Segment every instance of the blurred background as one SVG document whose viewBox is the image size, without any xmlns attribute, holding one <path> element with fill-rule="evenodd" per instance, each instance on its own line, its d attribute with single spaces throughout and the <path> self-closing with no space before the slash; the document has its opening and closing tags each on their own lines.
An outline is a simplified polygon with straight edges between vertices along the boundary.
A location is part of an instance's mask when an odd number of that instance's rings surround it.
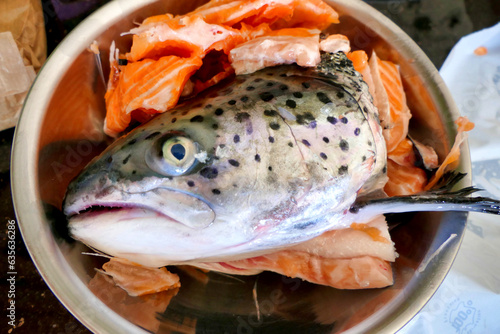
<svg viewBox="0 0 500 334">
<path fill-rule="evenodd" d="M 500 1 L 496 0 L 367 0 L 366 2 L 385 14 L 411 36 L 429 57 L 435 66 L 439 69 L 452 48 L 462 36 L 492 26 L 500 21 Z M 91 333 L 78 322 L 59 302 L 47 287 L 32 263 L 19 233 L 16 234 L 16 267 L 17 271 L 16 292 L 16 315 L 17 327 L 11 333 L 46 333 L 50 334 L 71 333 Z M 45 28 L 47 56 L 51 53 L 58 44 L 78 23 L 109 0 L 41 0 L 41 8 Z M 10 128 L 0 131 L 0 200 L 1 242 L 2 254 L 7 254 L 7 221 L 15 218 L 10 191 L 10 153 L 14 129 Z M 39 0 L 16 0 L 20 7 Z M 5 276 L 0 283 L 2 291 L 7 291 L 8 284 Z M 8 19 L 0 9 L 0 23 Z M 6 310 L 8 301 L 5 296 L 2 301 Z"/>
</svg>

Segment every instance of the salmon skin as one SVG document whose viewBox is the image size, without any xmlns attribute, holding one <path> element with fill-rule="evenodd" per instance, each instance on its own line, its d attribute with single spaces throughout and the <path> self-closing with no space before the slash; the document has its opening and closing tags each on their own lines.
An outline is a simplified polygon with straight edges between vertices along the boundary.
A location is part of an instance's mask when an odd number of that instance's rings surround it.
<svg viewBox="0 0 500 334">
<path fill-rule="evenodd" d="M 69 221 L 69 231 L 74 238 L 102 252 L 147 266 L 156 267 L 173 264 L 232 261 L 271 253 L 311 239 L 327 231 L 349 227 L 353 221 L 369 220 L 368 210 L 352 210 L 353 205 L 359 196 L 371 197 L 380 193 L 386 181 L 387 152 L 377 112 L 366 85 L 343 52 L 323 53 L 318 67 L 308 69 L 290 65 L 267 68 L 251 74 L 238 76 L 228 83 L 219 85 L 138 127 L 109 146 L 100 156 L 93 160 L 69 186 L 63 206 Z M 375 211 L 390 212 L 391 204 L 385 203 L 386 210 L 378 205 Z M 447 209 L 442 203 L 426 210 Z M 405 203 L 405 211 L 415 211 L 411 204 Z"/>
</svg>

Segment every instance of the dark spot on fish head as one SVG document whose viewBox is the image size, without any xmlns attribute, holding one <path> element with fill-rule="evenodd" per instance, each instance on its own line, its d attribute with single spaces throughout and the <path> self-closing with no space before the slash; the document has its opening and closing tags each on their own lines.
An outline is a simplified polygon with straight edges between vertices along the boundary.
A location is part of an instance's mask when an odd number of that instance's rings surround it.
<svg viewBox="0 0 500 334">
<path fill-rule="evenodd" d="M 264 93 L 260 93 L 259 96 L 260 97 L 262 101 L 267 102 L 271 101 L 274 97 L 274 95 L 272 93 L 268 92 L 262 92 Z"/>
<path fill-rule="evenodd" d="M 236 100 L 229 100 L 228 103 L 230 105 L 235 105 L 236 104 Z"/>
<path fill-rule="evenodd" d="M 296 115 L 296 122 L 301 125 L 307 125 L 311 122 L 316 120 L 315 119 L 311 112 L 304 112 L 306 113 Z"/>
<path fill-rule="evenodd" d="M 327 160 L 327 155 L 325 153 L 321 152 L 320 155 L 320 156 L 322 159 Z"/>
<path fill-rule="evenodd" d="M 240 123 L 249 119 L 250 118 L 250 114 L 246 112 L 240 112 L 235 115 L 235 120 Z"/>
<path fill-rule="evenodd" d="M 200 175 L 208 179 L 215 179 L 218 175 L 218 171 L 216 168 L 212 167 L 206 167 L 204 168 L 199 171 Z"/>
<path fill-rule="evenodd" d="M 245 102 L 246 102 L 250 99 L 249 98 L 248 96 L 242 96 L 240 99 L 240 101 Z"/>
<path fill-rule="evenodd" d="M 276 130 L 280 129 L 280 125 L 278 123 L 272 122 L 271 122 L 269 126 L 270 126 L 271 129 Z"/>
<path fill-rule="evenodd" d="M 195 185 L 195 184 L 192 180 L 188 180 L 190 181 L 187 181 L 187 185 L 190 187 L 194 187 Z"/>
<path fill-rule="evenodd" d="M 274 143 L 275 141 L 274 137 L 270 136 L 269 135 L 268 139 L 270 143 Z"/>
<path fill-rule="evenodd" d="M 332 124 L 337 124 L 338 120 L 337 118 L 332 116 L 328 116 L 327 119 L 328 122 Z"/>
<path fill-rule="evenodd" d="M 264 110 L 264 115 L 269 117 L 273 117 L 278 115 L 276 111 L 274 110 Z"/>
<path fill-rule="evenodd" d="M 329 143 L 329 139 L 327 137 L 323 137 L 323 141 L 326 143 Z"/>
<path fill-rule="evenodd" d="M 342 139 L 339 144 L 339 146 L 343 152 L 344 150 L 345 152 L 349 150 L 349 145 L 347 141 L 343 139 Z"/>
<path fill-rule="evenodd" d="M 348 121 L 347 117 L 343 117 L 339 120 L 344 124 L 347 124 L 348 122 Z"/>
<path fill-rule="evenodd" d="M 272 166 L 268 166 L 268 170 L 271 171 L 273 170 Z"/>
<path fill-rule="evenodd" d="M 302 98 L 303 96 L 304 95 L 300 92 L 295 92 L 294 91 L 293 96 L 297 98 Z"/>
<path fill-rule="evenodd" d="M 212 189 L 212 193 L 215 195 L 220 195 L 221 193 L 222 192 L 218 189 Z"/>
<path fill-rule="evenodd" d="M 288 99 L 286 102 L 286 106 L 290 108 L 296 108 L 296 102 L 294 100 Z"/>
<path fill-rule="evenodd" d="M 307 140 L 303 139 L 302 142 L 305 146 L 310 147 L 311 145 Z"/>
<path fill-rule="evenodd" d="M 127 163 L 131 157 L 131 154 L 129 154 L 122 162 L 123 165 L 127 164 Z"/>
<path fill-rule="evenodd" d="M 266 83 L 267 88 L 268 87 L 272 87 L 274 84 L 275 83 L 270 81 Z"/>
<path fill-rule="evenodd" d="M 106 160 L 107 163 L 109 164 L 113 162 L 113 157 L 111 156 L 109 156 Z"/>
<path fill-rule="evenodd" d="M 307 89 L 310 88 L 310 83 L 306 82 L 302 82 L 302 86 Z"/>
<path fill-rule="evenodd" d="M 228 160 L 228 161 L 230 165 L 234 166 L 235 167 L 239 167 L 240 165 L 240 164 L 237 160 L 231 159 Z"/>
<path fill-rule="evenodd" d="M 343 175 L 347 173 L 348 171 L 348 166 L 346 165 L 341 165 L 343 166 L 339 167 L 338 172 L 339 175 Z"/>
<path fill-rule="evenodd" d="M 322 103 L 327 104 L 333 102 L 330 99 L 325 93 L 321 92 L 317 92 L 317 97 Z"/>
<path fill-rule="evenodd" d="M 261 160 L 261 158 L 259 154 L 256 154 L 254 157 L 255 161 L 260 162 Z"/>
<path fill-rule="evenodd" d="M 234 143 L 239 143 L 240 141 L 240 136 L 237 134 L 235 134 L 233 138 Z"/>
<path fill-rule="evenodd" d="M 293 143 L 291 142 L 289 142 L 288 145 L 289 147 L 293 147 Z"/>
<path fill-rule="evenodd" d="M 288 86 L 284 84 L 281 84 L 279 87 L 279 89 L 283 91 L 288 90 Z"/>
<path fill-rule="evenodd" d="M 193 117 L 190 119 L 190 123 L 191 121 L 192 123 L 195 122 L 200 123 L 204 121 L 204 117 L 200 115 L 197 115 Z"/>
<path fill-rule="evenodd" d="M 213 124 L 212 127 L 214 130 L 217 130 L 219 126 L 217 125 L 219 124 Z"/>
<path fill-rule="evenodd" d="M 104 189 L 99 192 L 95 195 L 95 198 L 100 199 L 98 198 L 102 198 L 110 194 L 112 191 L 111 187 L 108 187 Z"/>
<path fill-rule="evenodd" d="M 247 91 L 251 91 L 255 90 L 255 87 L 253 86 L 247 86 L 246 89 Z"/>
<path fill-rule="evenodd" d="M 217 116 L 221 116 L 223 114 L 224 110 L 221 108 L 217 108 L 215 111 L 215 115 Z"/>
<path fill-rule="evenodd" d="M 355 128 L 354 133 L 356 136 L 359 136 L 360 132 L 360 128 Z"/>
<path fill-rule="evenodd" d="M 173 117 L 171 122 L 174 123 L 177 121 L 177 118 L 174 117 L 174 119 Z"/>
</svg>

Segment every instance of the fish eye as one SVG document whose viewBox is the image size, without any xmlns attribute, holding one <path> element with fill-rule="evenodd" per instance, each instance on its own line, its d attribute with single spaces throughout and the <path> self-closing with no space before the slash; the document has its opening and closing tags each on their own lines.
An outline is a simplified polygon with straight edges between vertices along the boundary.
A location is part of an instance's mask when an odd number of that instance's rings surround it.
<svg viewBox="0 0 500 334">
<path fill-rule="evenodd" d="M 186 174 L 192 171 L 198 163 L 196 156 L 200 150 L 198 144 L 189 138 L 181 136 L 169 136 L 171 137 L 160 138 L 146 154 L 146 162 L 151 169 L 163 175 L 170 176 L 177 176 Z"/>
<path fill-rule="evenodd" d="M 182 144 L 176 143 L 174 145 L 170 147 L 170 153 L 173 157 L 179 161 L 182 161 L 186 155 L 186 150 L 185 148 Z"/>
</svg>

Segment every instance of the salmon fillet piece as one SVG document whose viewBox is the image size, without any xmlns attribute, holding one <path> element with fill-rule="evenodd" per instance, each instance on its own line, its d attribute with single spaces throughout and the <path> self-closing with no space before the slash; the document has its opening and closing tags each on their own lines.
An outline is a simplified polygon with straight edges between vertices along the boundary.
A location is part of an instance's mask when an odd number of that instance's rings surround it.
<svg viewBox="0 0 500 334">
<path fill-rule="evenodd" d="M 388 153 L 392 152 L 398 145 L 403 140 L 407 137 L 408 133 L 409 121 L 411 117 L 410 111 L 406 103 L 406 95 L 404 91 L 399 68 L 397 65 L 389 61 L 380 60 L 374 52 L 369 62 L 375 92 L 374 97 L 375 104 L 379 110 L 380 121 L 383 128 L 383 133 L 386 143 Z"/>
<path fill-rule="evenodd" d="M 374 84 L 368 60 L 368 56 L 365 51 L 361 50 L 357 50 L 352 52 L 347 53 L 347 58 L 351 60 L 356 71 L 357 71 L 362 75 L 363 79 L 367 84 L 369 89 L 370 94 L 373 98 L 375 95 L 375 91 Z"/>
<path fill-rule="evenodd" d="M 185 85 L 193 74 L 204 65 L 202 75 L 189 82 L 189 93 L 196 94 L 233 74 L 233 70 L 224 58 L 236 46 L 280 28 L 312 28 L 323 29 L 333 23 L 338 23 L 338 15 L 331 7 L 319 0 L 278 0 L 274 1 L 258 0 L 213 0 L 186 15 L 176 16 L 169 14 L 153 16 L 145 19 L 139 27 L 133 29 L 128 33 L 134 35 L 131 50 L 124 56 L 129 64 L 120 66 L 111 60 L 110 82 L 106 96 L 107 114 L 104 128 L 106 134 L 115 137 L 127 128 L 133 119 L 148 120 L 148 114 L 165 112 L 176 104 Z M 205 64 L 204 59 L 215 51 L 223 52 L 220 59 L 223 66 L 207 70 L 211 57 Z M 166 65 L 167 59 L 175 59 L 175 65 Z M 116 58 L 115 51 L 111 50 L 110 54 Z M 279 27 L 269 26 L 279 22 Z M 137 96 L 132 93 L 139 89 Z M 300 62 L 303 59 L 301 51 Z"/>
<path fill-rule="evenodd" d="M 107 111 L 105 122 L 105 132 L 111 135 L 115 135 L 125 129 L 131 121 L 131 112 L 137 109 L 147 111 L 147 110 L 164 111 L 176 105 L 186 82 L 193 73 L 202 66 L 202 61 L 197 57 L 187 58 L 183 58 L 175 56 L 165 56 L 156 61 L 148 59 L 137 62 L 131 63 L 121 69 L 117 86 L 108 91 L 105 97 L 106 101 Z"/>
<path fill-rule="evenodd" d="M 428 181 L 425 171 L 421 168 L 409 165 L 400 165 L 388 158 L 387 167 L 387 174 L 389 179 L 384 188 L 384 190 L 388 196 L 399 196 L 415 194 L 423 191 Z"/>
<path fill-rule="evenodd" d="M 242 74 L 252 73 L 263 68 L 283 64 L 289 64 L 296 63 L 300 66 L 305 67 L 315 67 L 320 61 L 319 36 L 320 31 L 315 29 L 297 28 L 287 28 L 270 32 L 240 45 L 230 51 L 229 59 L 237 75 Z"/>
<path fill-rule="evenodd" d="M 342 289 L 380 288 L 392 285 L 393 281 L 391 263 L 396 260 L 397 255 L 390 237 L 384 215 L 380 216 L 365 224 L 353 224 L 350 228 L 325 232 L 320 236 L 301 244 L 269 254 L 239 260 L 215 263 L 203 263 L 195 265 L 203 268 L 238 275 L 253 275 L 265 271 L 273 271 L 291 277 L 298 277 L 310 282 Z"/>
</svg>

